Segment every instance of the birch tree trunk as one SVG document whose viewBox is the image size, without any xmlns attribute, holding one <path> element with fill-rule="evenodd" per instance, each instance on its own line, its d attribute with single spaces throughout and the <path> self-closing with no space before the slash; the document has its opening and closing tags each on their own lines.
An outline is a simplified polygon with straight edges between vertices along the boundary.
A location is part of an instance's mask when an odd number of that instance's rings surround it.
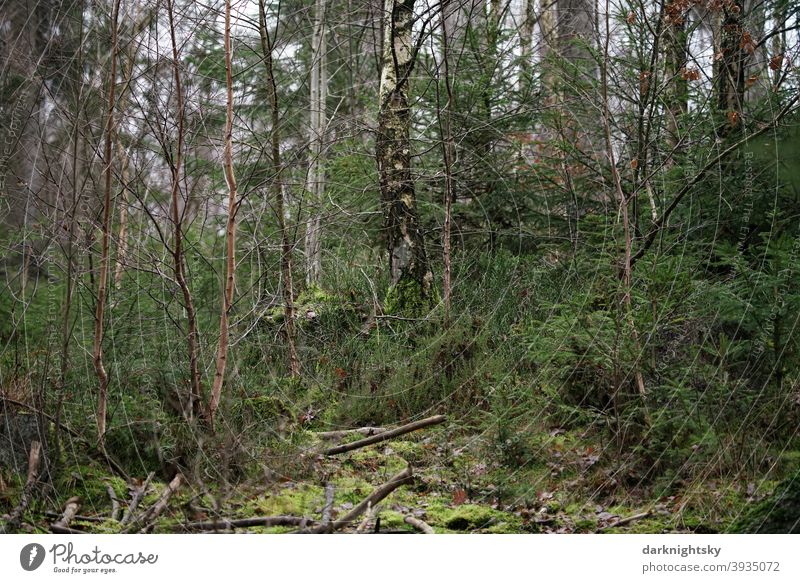
<svg viewBox="0 0 800 583">
<path fill-rule="evenodd" d="M 444 325 L 449 325 L 450 317 L 452 284 L 451 279 L 451 249 L 452 207 L 454 199 L 453 163 L 455 148 L 452 127 L 453 93 L 450 75 L 450 40 L 446 10 L 447 2 L 442 2 L 440 9 L 440 23 L 442 34 L 442 42 L 441 67 L 446 93 L 446 101 L 443 109 L 441 105 L 440 89 L 437 83 L 437 112 L 442 142 L 442 150 L 445 169 L 445 187 L 444 194 L 445 212 L 443 230 L 443 261 L 444 265 L 443 282 Z"/>
<path fill-rule="evenodd" d="M 110 227 L 112 176 L 112 162 L 114 131 L 114 120 L 118 43 L 118 23 L 120 0 L 115 0 L 112 10 L 111 26 L 112 44 L 110 59 L 111 63 L 108 87 L 108 103 L 104 152 L 104 173 L 105 177 L 102 213 L 102 224 L 101 255 L 99 269 L 95 321 L 93 355 L 93 362 L 99 385 L 97 412 L 98 441 L 103 442 L 106 431 L 107 404 L 109 379 L 104 365 L 102 344 L 104 337 L 104 323 L 108 284 L 110 249 Z"/>
<path fill-rule="evenodd" d="M 376 154 L 384 216 L 384 227 L 389 258 L 389 268 L 392 287 L 387 295 L 385 309 L 389 312 L 417 311 L 431 300 L 433 276 L 428 263 L 423 236 L 419 221 L 414 181 L 411 170 L 409 82 L 414 63 L 412 36 L 414 0 L 385 0 L 385 24 L 382 72 L 379 93 L 378 133 L 376 139 Z"/>
<path fill-rule="evenodd" d="M 310 196 L 311 211 L 306 223 L 305 246 L 305 279 L 307 287 L 318 286 L 321 275 L 321 216 L 325 193 L 325 175 L 323 153 L 327 120 L 326 109 L 328 80 L 327 76 L 326 37 L 327 33 L 325 21 L 326 0 L 316 0 L 312 46 L 312 57 L 310 91 L 310 142 L 307 190 Z"/>
<path fill-rule="evenodd" d="M 229 193 L 228 200 L 228 217 L 226 227 L 226 277 L 220 321 L 220 333 L 216 361 L 216 367 L 208 409 L 208 420 L 212 424 L 221 399 L 229 345 L 228 317 L 232 306 L 235 284 L 235 237 L 236 233 L 237 185 L 233 164 L 232 140 L 233 124 L 233 92 L 231 36 L 231 0 L 225 0 L 225 21 L 224 44 L 226 79 L 226 112 L 223 168 Z"/>
</svg>

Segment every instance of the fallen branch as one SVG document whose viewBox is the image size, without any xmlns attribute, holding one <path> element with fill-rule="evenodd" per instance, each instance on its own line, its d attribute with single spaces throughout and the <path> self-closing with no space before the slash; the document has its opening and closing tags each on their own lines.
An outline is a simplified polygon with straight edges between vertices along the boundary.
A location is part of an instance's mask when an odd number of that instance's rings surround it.
<svg viewBox="0 0 800 583">
<path fill-rule="evenodd" d="M 409 515 L 404 517 L 404 522 L 425 534 L 435 534 L 434 529 L 429 525 L 423 521 L 415 517 Z"/>
<path fill-rule="evenodd" d="M 119 521 L 121 508 L 120 506 L 120 502 L 113 487 L 109 484 L 107 487 L 107 491 L 112 504 L 111 519 L 115 521 Z"/>
<path fill-rule="evenodd" d="M 128 524 L 133 520 L 135 512 L 144 496 L 151 481 L 154 476 L 154 472 L 150 472 L 146 479 L 140 487 L 135 487 L 133 488 L 131 501 L 123 516 L 121 523 L 123 525 Z"/>
<path fill-rule="evenodd" d="M 152 528 L 155 522 L 167 506 L 172 495 L 180 488 L 183 478 L 183 476 L 178 472 L 173 479 L 167 486 L 162 493 L 158 501 L 154 504 L 129 526 L 124 532 L 130 532 L 141 526 L 139 532 L 142 533 L 146 532 Z"/>
<path fill-rule="evenodd" d="M 0 529 L 0 533 L 13 533 L 19 528 L 23 514 L 31 502 L 33 492 L 38 482 L 39 468 L 41 457 L 41 444 L 38 440 L 33 440 L 30 447 L 28 463 L 28 473 L 26 483 L 23 489 L 19 503 L 6 518 L 6 524 Z"/>
<path fill-rule="evenodd" d="M 355 435 L 371 436 L 388 431 L 386 428 L 380 427 L 368 427 L 370 426 L 353 429 L 316 432 L 313 434 L 323 440 L 338 440 L 348 436 Z"/>
<path fill-rule="evenodd" d="M 67 534 L 71 535 L 80 534 L 87 534 L 86 532 L 68 527 L 58 526 L 54 524 L 50 527 L 51 533 L 56 534 Z"/>
<path fill-rule="evenodd" d="M 104 517 L 100 516 L 90 516 L 77 514 L 71 518 L 73 519 L 71 520 L 78 521 L 96 523 L 102 523 L 108 520 Z M 56 519 L 61 518 L 62 514 L 50 511 L 47 511 L 43 514 L 48 518 Z"/>
<path fill-rule="evenodd" d="M 264 517 L 255 517 L 240 519 L 229 519 L 225 518 L 208 521 L 193 522 L 177 526 L 174 530 L 178 531 L 182 530 L 189 531 L 207 531 L 230 530 L 238 528 L 261 527 L 288 526 L 298 526 L 303 528 L 307 525 L 316 523 L 306 517 L 288 516 L 266 516 Z"/>
<path fill-rule="evenodd" d="M 602 532 L 612 528 L 623 526 L 638 520 L 646 518 L 652 515 L 652 511 L 647 511 L 642 513 L 634 515 L 624 518 L 618 520 L 597 530 L 597 532 Z"/>
<path fill-rule="evenodd" d="M 385 498 L 401 485 L 410 483 L 414 480 L 411 466 L 407 466 L 405 469 L 393 477 L 387 482 L 374 490 L 370 495 L 348 512 L 345 516 L 326 525 L 321 525 L 315 529 L 310 530 L 313 533 L 330 533 L 353 524 L 368 508 L 373 507 Z"/>
<path fill-rule="evenodd" d="M 325 455 L 330 456 L 347 452 L 374 444 L 379 443 L 398 436 L 431 426 L 443 423 L 447 418 L 443 415 L 438 415 L 407 424 L 392 430 L 387 431 L 353 442 L 336 446 L 325 451 Z"/>
<path fill-rule="evenodd" d="M 55 531 L 52 529 L 64 529 L 68 528 L 70 523 L 76 516 L 80 505 L 80 501 L 79 497 L 72 497 L 67 500 L 64 511 L 60 517 L 55 523 L 51 525 L 51 532 Z"/>
<path fill-rule="evenodd" d="M 334 487 L 332 483 L 328 483 L 325 488 L 325 504 L 323 508 L 321 524 L 323 525 L 327 525 L 331 522 L 332 511 L 334 500 Z"/>
</svg>

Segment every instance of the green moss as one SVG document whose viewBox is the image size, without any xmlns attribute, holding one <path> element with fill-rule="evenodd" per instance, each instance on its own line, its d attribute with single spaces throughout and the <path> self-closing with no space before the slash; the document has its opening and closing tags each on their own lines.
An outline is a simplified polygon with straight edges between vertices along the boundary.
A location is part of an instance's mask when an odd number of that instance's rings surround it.
<svg viewBox="0 0 800 583">
<path fill-rule="evenodd" d="M 387 447 L 392 453 L 406 461 L 412 463 L 422 460 L 425 452 L 421 443 L 412 441 L 392 441 Z"/>
<path fill-rule="evenodd" d="M 283 488 L 266 496 L 249 501 L 239 508 L 236 513 L 239 517 L 248 517 L 264 515 L 284 515 L 309 516 L 319 506 L 324 503 L 324 490 L 319 486 L 308 484 L 296 484 L 289 487 Z"/>
<path fill-rule="evenodd" d="M 111 503 L 106 486 L 111 484 L 119 500 L 125 500 L 128 496 L 127 484 L 120 478 L 109 476 L 107 471 L 94 465 L 79 465 L 69 472 L 65 472 L 58 481 L 56 487 L 58 492 L 65 492 L 65 499 L 77 495 L 81 500 L 81 506 L 87 508 L 103 508 L 110 507 Z"/>
<path fill-rule="evenodd" d="M 335 296 L 328 293 L 318 286 L 310 286 L 299 294 L 296 300 L 297 307 L 317 306 L 322 304 L 329 303 L 336 300 Z"/>
<path fill-rule="evenodd" d="M 391 286 L 387 292 L 384 302 L 383 310 L 385 314 L 409 317 L 418 317 L 427 313 L 435 303 L 433 297 L 426 297 L 423 293 L 421 284 L 409 276 L 401 278 L 399 282 Z"/>
<path fill-rule="evenodd" d="M 518 533 L 521 526 L 521 520 L 512 514 L 499 511 L 486 506 L 471 504 L 464 504 L 443 512 L 442 523 L 436 522 L 449 530 L 462 531 L 490 529 L 489 528 L 506 522 L 505 530 L 511 529 Z"/>
<path fill-rule="evenodd" d="M 399 512 L 391 510 L 384 510 L 379 512 L 379 516 L 381 521 L 381 530 L 407 530 L 412 531 L 415 530 L 404 522 L 404 515 Z"/>
<path fill-rule="evenodd" d="M 259 395 L 254 397 L 237 400 L 232 407 L 232 411 L 234 415 L 246 415 L 251 419 L 273 419 L 285 414 L 286 409 L 280 399 L 270 395 Z"/>
<path fill-rule="evenodd" d="M 796 534 L 800 534 L 800 469 L 791 476 L 779 484 L 772 495 L 756 505 L 731 527 L 731 532 L 745 533 Z"/>
</svg>

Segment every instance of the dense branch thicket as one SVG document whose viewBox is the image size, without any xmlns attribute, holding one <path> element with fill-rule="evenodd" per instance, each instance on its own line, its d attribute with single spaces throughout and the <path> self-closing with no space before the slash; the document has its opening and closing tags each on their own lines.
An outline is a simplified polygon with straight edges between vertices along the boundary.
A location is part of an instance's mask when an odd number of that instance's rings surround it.
<svg viewBox="0 0 800 583">
<path fill-rule="evenodd" d="M 799 3 L 789 0 L 606 0 L 255 0 L 248 2 L 17 0 L 6 5 L 0 17 L 0 511 L 8 530 L 28 528 L 82 530 L 103 514 L 119 529 L 180 530 L 235 528 L 329 530 L 351 526 L 344 502 L 366 513 L 362 529 L 473 530 L 551 531 L 666 530 L 794 530 L 790 509 L 777 518 L 748 511 L 771 494 L 795 504 L 800 443 L 800 273 L 798 87 Z M 383 466 L 386 477 L 413 462 L 416 487 L 387 490 L 374 509 L 350 482 Z M 227 513 L 243 504 L 244 484 L 258 484 L 264 497 L 249 515 Z M 413 514 L 414 496 L 436 491 L 448 504 Z M 162 493 L 157 506 L 133 514 L 150 487 Z M 287 482 L 312 498 L 278 503 Z M 438 425 L 412 434 L 401 429 L 435 416 Z M 35 443 L 37 471 L 27 467 Z M 116 519 L 126 501 L 129 521 Z M 334 435 L 345 443 L 320 445 Z"/>
</svg>

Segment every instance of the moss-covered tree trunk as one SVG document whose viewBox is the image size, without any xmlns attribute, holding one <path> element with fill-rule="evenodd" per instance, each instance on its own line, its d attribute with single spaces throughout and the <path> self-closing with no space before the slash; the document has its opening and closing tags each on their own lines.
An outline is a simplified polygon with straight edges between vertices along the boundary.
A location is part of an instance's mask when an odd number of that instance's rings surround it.
<svg viewBox="0 0 800 583">
<path fill-rule="evenodd" d="M 413 8 L 415 0 L 385 0 L 385 30 L 383 44 L 383 62 L 379 96 L 380 108 L 376 152 L 384 216 L 384 228 L 389 256 L 389 264 L 392 287 L 386 301 L 386 311 L 399 312 L 412 311 L 429 302 L 432 292 L 432 273 L 427 259 L 423 235 L 420 226 L 411 162 L 409 80 L 414 62 L 414 51 L 412 45 Z"/>
</svg>

